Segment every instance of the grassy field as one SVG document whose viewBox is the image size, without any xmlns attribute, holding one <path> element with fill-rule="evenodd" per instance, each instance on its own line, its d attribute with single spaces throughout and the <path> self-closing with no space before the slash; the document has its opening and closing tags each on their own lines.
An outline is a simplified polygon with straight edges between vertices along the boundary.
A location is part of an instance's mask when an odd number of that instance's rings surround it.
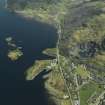
<svg viewBox="0 0 105 105">
<path fill-rule="evenodd" d="M 70 100 L 68 97 L 67 99 L 63 97 L 67 96 L 67 92 L 64 81 L 61 76 L 61 74 L 57 71 L 54 70 L 50 73 L 48 81 L 44 84 L 47 84 L 45 86 L 48 91 L 51 95 L 53 97 L 51 97 L 57 104 L 58 105 L 71 105 Z"/>
<path fill-rule="evenodd" d="M 75 73 L 79 75 L 83 78 L 87 78 L 90 77 L 90 72 L 88 70 L 87 71 L 83 65 L 78 65 L 76 69 L 75 68 Z"/>
<path fill-rule="evenodd" d="M 56 57 L 57 56 L 56 52 L 57 54 L 57 49 L 55 48 L 48 48 L 44 50 L 43 53 L 43 54 L 47 54 L 47 55 Z"/>
<path fill-rule="evenodd" d="M 26 80 L 32 80 L 41 72 L 48 66 L 50 65 L 50 60 L 40 60 L 36 61 L 30 68 L 29 67 L 25 73 L 26 77 Z"/>
<path fill-rule="evenodd" d="M 92 95 L 93 94 L 96 92 L 96 93 L 100 93 L 104 90 L 103 86 L 99 86 L 99 85 L 93 82 L 91 82 L 85 85 L 80 89 L 80 93 L 81 105 L 88 105 L 87 102 L 88 100 Z"/>
</svg>

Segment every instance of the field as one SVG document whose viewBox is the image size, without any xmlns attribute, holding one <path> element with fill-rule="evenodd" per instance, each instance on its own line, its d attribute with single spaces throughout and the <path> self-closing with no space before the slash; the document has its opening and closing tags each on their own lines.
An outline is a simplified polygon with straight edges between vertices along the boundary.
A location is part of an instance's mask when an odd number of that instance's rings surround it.
<svg viewBox="0 0 105 105">
<path fill-rule="evenodd" d="M 103 86 L 99 85 L 98 84 L 94 82 L 91 82 L 85 85 L 80 89 L 80 93 L 81 105 L 88 105 L 87 101 L 88 101 L 91 96 L 95 93 L 99 94 L 104 90 Z"/>
</svg>

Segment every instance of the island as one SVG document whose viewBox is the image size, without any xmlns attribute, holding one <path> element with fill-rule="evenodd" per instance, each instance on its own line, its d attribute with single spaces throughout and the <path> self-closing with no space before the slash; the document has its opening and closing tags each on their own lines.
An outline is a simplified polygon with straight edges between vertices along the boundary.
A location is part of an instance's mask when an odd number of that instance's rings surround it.
<svg viewBox="0 0 105 105">
<path fill-rule="evenodd" d="M 21 49 L 21 48 L 16 45 L 14 39 L 11 37 L 7 37 L 5 40 L 9 49 L 8 50 L 8 54 L 7 55 L 10 60 L 14 61 L 18 60 L 22 55 L 23 57 L 23 53 Z"/>
</svg>

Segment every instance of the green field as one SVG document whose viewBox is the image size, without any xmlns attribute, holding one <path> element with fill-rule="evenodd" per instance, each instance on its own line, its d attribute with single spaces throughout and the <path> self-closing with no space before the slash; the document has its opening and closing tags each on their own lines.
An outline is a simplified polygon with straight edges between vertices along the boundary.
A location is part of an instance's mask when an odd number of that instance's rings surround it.
<svg viewBox="0 0 105 105">
<path fill-rule="evenodd" d="M 101 86 L 93 82 L 91 82 L 85 85 L 80 89 L 80 93 L 81 105 L 88 105 L 87 102 L 87 101 L 92 95 L 93 94 L 96 92 L 97 94 L 102 92 L 104 90 L 103 86 Z"/>
</svg>

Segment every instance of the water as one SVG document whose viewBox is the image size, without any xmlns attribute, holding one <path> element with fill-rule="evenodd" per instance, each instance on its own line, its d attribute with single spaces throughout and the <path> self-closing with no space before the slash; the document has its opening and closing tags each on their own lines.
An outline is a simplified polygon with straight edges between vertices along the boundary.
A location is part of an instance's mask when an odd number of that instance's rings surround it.
<svg viewBox="0 0 105 105">
<path fill-rule="evenodd" d="M 55 29 L 51 26 L 35 21 L 26 19 L 19 16 L 15 14 L 10 13 L 7 11 L 1 10 L 0 13 L 0 105 L 49 105 L 46 95 L 46 91 L 44 88 L 44 84 L 45 80 L 42 78 L 45 73 L 46 72 L 43 72 L 36 78 L 32 81 L 26 81 L 24 75 L 25 70 L 31 66 L 34 62 L 35 60 L 40 59 L 49 59 L 49 56 L 45 55 L 42 54 L 42 51 L 47 48 L 51 48 L 56 46 L 57 36 L 56 29 Z M 20 46 L 24 49 L 22 50 L 24 54 L 20 59 L 15 62 L 12 62 L 9 58 L 8 60 L 7 53 L 9 48 L 5 42 L 5 38 L 11 36 L 12 36 L 18 46 Z"/>
<path fill-rule="evenodd" d="M 0 10 L 2 8 L 6 8 L 7 4 L 7 0 L 0 0 Z"/>
</svg>

